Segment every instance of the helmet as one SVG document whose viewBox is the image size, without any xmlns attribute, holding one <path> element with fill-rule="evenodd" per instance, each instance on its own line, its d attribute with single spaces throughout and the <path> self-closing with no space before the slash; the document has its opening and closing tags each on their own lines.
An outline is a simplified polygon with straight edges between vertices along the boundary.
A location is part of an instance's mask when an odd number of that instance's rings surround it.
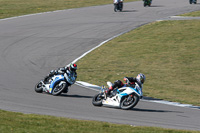
<svg viewBox="0 0 200 133">
<path fill-rule="evenodd" d="M 146 78 L 144 74 L 141 73 L 137 75 L 136 79 L 139 81 L 143 84 L 144 83 Z"/>
<path fill-rule="evenodd" d="M 72 71 L 76 71 L 77 69 L 77 65 L 72 63 L 69 65 L 69 70 Z"/>
</svg>

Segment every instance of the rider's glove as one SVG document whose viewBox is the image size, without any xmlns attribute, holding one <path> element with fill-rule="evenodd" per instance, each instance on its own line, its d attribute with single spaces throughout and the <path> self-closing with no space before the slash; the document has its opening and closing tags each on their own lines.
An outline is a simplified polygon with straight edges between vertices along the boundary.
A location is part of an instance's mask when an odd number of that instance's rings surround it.
<svg viewBox="0 0 200 133">
<path fill-rule="evenodd" d="M 125 78 L 123 80 L 127 83 L 128 80 L 127 77 L 123 77 Z"/>
</svg>

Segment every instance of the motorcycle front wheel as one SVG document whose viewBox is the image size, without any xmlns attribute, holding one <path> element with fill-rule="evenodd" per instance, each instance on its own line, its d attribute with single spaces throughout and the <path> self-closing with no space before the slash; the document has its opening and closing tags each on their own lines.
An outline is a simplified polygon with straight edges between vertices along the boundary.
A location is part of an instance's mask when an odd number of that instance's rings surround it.
<svg viewBox="0 0 200 133">
<path fill-rule="evenodd" d="M 97 94 L 93 97 L 92 102 L 92 104 L 95 106 L 102 106 L 102 99 L 101 94 Z"/>
<path fill-rule="evenodd" d="M 130 95 L 122 99 L 120 106 L 121 109 L 127 110 L 132 108 L 136 106 L 139 101 L 139 96 L 135 95 Z"/>
<path fill-rule="evenodd" d="M 38 93 L 42 93 L 43 91 L 42 85 L 41 81 L 39 82 L 35 85 L 35 91 Z"/>
<path fill-rule="evenodd" d="M 66 87 L 66 83 L 58 84 L 60 83 L 56 84 L 54 88 L 53 87 L 52 95 L 57 96 L 61 94 L 65 88 Z"/>
<path fill-rule="evenodd" d="M 146 2 L 144 2 L 144 7 L 146 7 Z"/>
</svg>

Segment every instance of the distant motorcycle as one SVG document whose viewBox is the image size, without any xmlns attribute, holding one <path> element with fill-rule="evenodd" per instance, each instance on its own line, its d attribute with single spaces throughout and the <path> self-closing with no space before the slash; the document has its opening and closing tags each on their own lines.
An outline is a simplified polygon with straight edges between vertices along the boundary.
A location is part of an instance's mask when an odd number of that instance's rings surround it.
<svg viewBox="0 0 200 133">
<path fill-rule="evenodd" d="M 120 11 L 124 10 L 123 9 L 123 0 L 114 0 L 114 10 L 115 12 Z"/>
<path fill-rule="evenodd" d="M 115 89 L 112 91 L 111 92 L 111 96 L 107 97 L 106 96 L 105 91 L 108 89 L 103 86 L 102 87 L 100 93 L 95 95 L 93 98 L 92 102 L 94 106 L 103 106 L 101 105 L 117 107 L 122 109 L 127 110 L 132 108 L 136 106 L 140 99 L 142 98 L 143 94 L 141 87 L 136 83 L 135 84 L 133 87 L 132 85 L 125 87 Z M 108 86 L 111 86 L 112 83 L 111 82 L 107 82 Z"/>
<path fill-rule="evenodd" d="M 35 91 L 38 93 L 46 92 L 47 93 L 51 94 L 55 96 L 60 95 L 62 93 L 67 93 L 68 91 L 68 87 L 72 85 L 72 83 L 73 85 L 76 79 L 74 75 L 70 73 L 63 73 L 65 74 L 61 74 L 55 75 L 54 76 L 47 78 L 49 79 L 42 80 L 37 83 L 35 87 Z"/>
<path fill-rule="evenodd" d="M 144 2 L 144 7 L 149 6 L 151 6 L 152 0 L 143 0 Z"/>
<path fill-rule="evenodd" d="M 197 2 L 197 0 L 189 0 L 189 3 L 192 4 L 194 3 L 195 5 Z"/>
</svg>

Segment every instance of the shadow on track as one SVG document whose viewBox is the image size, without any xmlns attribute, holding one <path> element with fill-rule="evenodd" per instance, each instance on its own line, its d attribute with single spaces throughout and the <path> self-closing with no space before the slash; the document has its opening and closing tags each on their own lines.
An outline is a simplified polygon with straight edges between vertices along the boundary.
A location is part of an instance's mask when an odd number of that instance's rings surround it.
<svg viewBox="0 0 200 133">
<path fill-rule="evenodd" d="M 175 111 L 161 110 L 160 110 L 146 109 L 134 108 L 130 110 L 134 111 L 147 112 L 162 112 L 160 113 L 165 112 L 171 112 L 182 113 L 184 112 Z"/>
<path fill-rule="evenodd" d="M 137 12 L 137 10 L 123 10 L 120 12 Z"/>
<path fill-rule="evenodd" d="M 152 5 L 149 7 L 164 7 L 166 6 L 160 5 Z"/>
<path fill-rule="evenodd" d="M 110 108 L 117 109 L 123 111 L 132 111 L 145 112 L 151 112 L 164 113 L 168 112 L 179 113 L 183 113 L 185 112 L 176 111 L 162 110 L 146 109 L 136 108 L 134 108 L 127 110 L 120 109 L 119 107 L 108 106 L 105 105 L 101 107 Z"/>
<path fill-rule="evenodd" d="M 61 94 L 60 97 L 68 97 L 81 98 L 94 98 L 92 96 L 88 96 L 78 95 L 71 95 L 65 94 Z"/>
<path fill-rule="evenodd" d="M 147 100 L 162 100 L 164 99 L 160 99 L 151 97 L 146 97 L 144 95 L 142 99 Z"/>
</svg>

